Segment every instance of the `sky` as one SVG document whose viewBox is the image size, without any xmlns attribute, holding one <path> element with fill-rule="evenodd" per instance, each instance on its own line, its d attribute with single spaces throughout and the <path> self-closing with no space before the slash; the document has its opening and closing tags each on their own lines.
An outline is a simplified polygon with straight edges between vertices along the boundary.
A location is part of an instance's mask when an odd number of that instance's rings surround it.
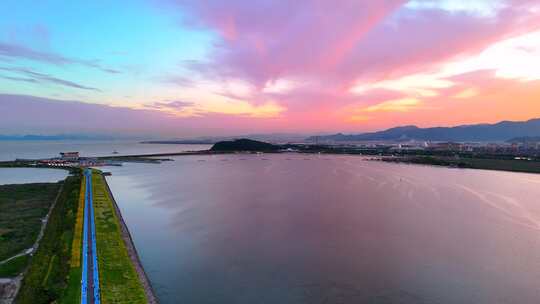
<svg viewBox="0 0 540 304">
<path fill-rule="evenodd" d="M 208 135 L 231 135 L 261 133 L 289 133 L 312 134 L 340 132 L 358 133 L 405 125 L 425 127 L 497 122 L 503 120 L 524 120 L 540 117 L 540 0 L 379 0 L 298 0 L 153 0 L 107 1 L 3 0 L 0 15 L 0 134 L 106 133 L 185 138 Z"/>
</svg>

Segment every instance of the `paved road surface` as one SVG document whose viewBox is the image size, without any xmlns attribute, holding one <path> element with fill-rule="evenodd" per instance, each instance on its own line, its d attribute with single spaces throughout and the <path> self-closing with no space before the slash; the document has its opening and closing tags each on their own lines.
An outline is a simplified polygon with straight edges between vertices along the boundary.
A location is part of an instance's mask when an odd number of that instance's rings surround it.
<svg viewBox="0 0 540 304">
<path fill-rule="evenodd" d="M 92 182 L 91 177 L 92 175 L 90 170 L 86 169 L 84 173 L 86 180 L 85 202 L 84 215 L 83 238 L 83 258 L 81 288 L 81 304 L 100 304 L 99 276 L 97 258 L 94 215 L 93 204 Z"/>
</svg>

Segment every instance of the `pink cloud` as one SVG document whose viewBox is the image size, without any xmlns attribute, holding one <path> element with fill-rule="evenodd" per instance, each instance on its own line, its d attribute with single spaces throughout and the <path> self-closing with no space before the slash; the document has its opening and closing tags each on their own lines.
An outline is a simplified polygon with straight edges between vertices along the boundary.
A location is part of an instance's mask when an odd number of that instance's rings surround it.
<svg viewBox="0 0 540 304">
<path fill-rule="evenodd" d="M 452 13 L 440 10 L 425 10 L 417 11 L 405 8 L 401 10 L 388 21 L 379 24 L 361 41 L 357 45 L 349 61 L 339 68 L 340 75 L 345 75 L 350 78 L 359 77 L 369 80 L 374 78 L 379 79 L 391 76 L 395 77 L 417 72 L 425 72 L 452 58 L 477 54 L 490 45 L 498 41 L 536 30 L 540 28 L 540 12 L 533 12 L 528 10 L 528 5 L 514 0 L 514 4 L 503 9 L 496 15 L 492 17 L 483 17 L 462 13 Z"/>
<path fill-rule="evenodd" d="M 211 79 L 238 79 L 250 83 L 259 90 L 249 101 L 255 103 L 273 98 L 291 111 L 300 110 L 310 111 L 314 108 L 324 108 L 332 104 L 337 105 L 361 102 L 361 97 L 350 96 L 349 90 L 352 84 L 361 79 L 367 82 L 405 75 L 411 73 L 433 70 L 448 60 L 461 56 L 476 54 L 495 42 L 540 28 L 540 12 L 529 9 L 534 1 L 510 1 L 493 15 L 487 16 L 433 9 L 416 10 L 402 5 L 407 1 L 327 1 L 323 0 L 305 1 L 249 1 L 243 0 L 219 1 L 162 0 L 173 7 L 177 6 L 190 17 L 188 24 L 213 30 L 220 34 L 222 39 L 216 43 L 207 62 L 189 63 L 192 69 Z M 265 84 L 280 78 L 299 79 L 301 88 L 295 88 L 284 94 L 269 94 L 261 91 Z"/>
<path fill-rule="evenodd" d="M 208 27 L 215 30 L 222 35 L 223 40 L 217 44 L 211 59 L 212 72 L 227 77 L 236 77 L 245 79 L 260 87 L 267 81 L 292 74 L 302 74 L 319 73 L 333 68 L 344 60 L 359 40 L 374 26 L 383 20 L 403 3 L 403 0 L 383 1 L 362 1 L 350 0 L 333 2 L 320 0 L 312 1 L 244 1 L 240 0 L 228 1 L 181 1 L 170 1 L 177 4 L 189 12 L 198 25 Z"/>
<path fill-rule="evenodd" d="M 485 106 L 491 96 L 481 96 L 488 93 L 494 79 L 492 73 L 476 73 L 471 80 L 452 79 L 456 86 L 438 89 L 440 97 L 421 100 L 420 106 L 406 111 L 362 114 L 362 119 L 351 120 L 354 109 L 372 107 L 385 102 L 411 97 L 402 92 L 375 90 L 362 95 L 351 94 L 350 89 L 360 80 L 367 83 L 400 77 L 415 73 L 435 71 L 447 61 L 477 54 L 498 41 L 536 30 L 540 27 L 540 11 L 530 9 L 534 1 L 510 1 L 492 15 L 485 16 L 434 8 L 418 10 L 404 6 L 406 1 L 360 1 L 356 0 L 336 1 L 315 0 L 311 1 L 251 1 L 241 0 L 219 1 L 162 0 L 168 5 L 179 8 L 190 17 L 187 25 L 214 30 L 222 37 L 214 46 L 206 62 L 188 62 L 185 66 L 200 74 L 203 79 L 220 82 L 239 80 L 251 84 L 255 89 L 247 100 L 255 105 L 271 99 L 287 109 L 278 120 L 268 121 L 273 130 L 290 131 L 357 131 L 374 130 L 402 124 L 439 125 L 458 122 L 493 121 L 488 115 L 468 115 L 469 120 L 459 118 L 454 96 L 468 87 L 465 82 L 475 83 L 475 91 L 480 95 L 468 100 L 472 109 L 481 104 Z M 292 80 L 298 84 L 285 92 L 263 92 L 265 85 L 281 79 Z M 531 116 L 540 115 L 528 98 L 521 103 L 531 108 Z M 509 111 L 498 98 L 494 111 Z M 530 118 L 522 112 L 506 113 L 515 118 Z M 456 117 L 442 115 L 446 109 L 451 109 Z M 506 87 L 515 82 L 503 81 Z M 502 116 L 491 112 L 492 117 Z M 525 85 L 522 90 L 531 91 Z"/>
<path fill-rule="evenodd" d="M 439 95 L 422 99 L 423 108 L 406 111 L 385 111 L 365 113 L 366 117 L 356 122 L 349 119 L 355 108 L 366 108 L 408 97 L 404 92 L 376 89 L 361 95 L 350 93 L 351 86 L 361 80 L 367 83 L 404 76 L 412 73 L 436 71 L 440 65 L 458 57 L 474 55 L 498 41 L 540 29 L 540 11 L 529 8 L 538 1 L 507 1 L 507 5 L 492 15 L 484 16 L 432 8 L 418 10 L 404 6 L 405 0 L 362 1 L 358 0 L 317 0 L 309 1 L 269 0 L 254 1 L 242 0 L 159 0 L 170 8 L 177 8 L 187 19 L 184 24 L 213 31 L 219 35 L 205 61 L 186 61 L 176 74 L 159 80 L 183 87 L 210 82 L 219 83 L 238 82 L 248 84 L 250 89 L 246 96 L 238 96 L 226 90 L 215 92 L 236 100 L 244 99 L 253 104 L 276 103 L 287 109 L 277 117 L 269 118 L 204 112 L 196 117 L 178 117 L 153 109 L 143 110 L 12 95 L 0 95 L 0 113 L 4 113 L 0 128 L 6 130 L 15 126 L 19 129 L 38 130 L 42 128 L 62 130 L 114 130 L 130 132 L 147 132 L 154 129 L 163 134 L 182 135 L 227 134 L 243 133 L 247 128 L 252 132 L 291 132 L 365 131 L 406 124 L 417 124 L 422 126 L 495 121 L 505 119 L 525 119 L 540 115 L 539 83 L 495 78 L 492 71 L 480 71 L 451 78 L 455 85 L 449 88 L 436 88 Z M 73 63 L 100 67 L 99 62 L 81 61 L 16 45 L 0 44 L 0 59 L 24 59 L 55 64 L 60 66 Z M 280 80 L 295 84 L 284 91 L 264 92 L 265 85 Z M 190 103 L 162 103 L 150 105 L 162 109 L 180 109 L 191 107 Z M 452 96 L 472 87 L 477 95 L 458 100 Z M 182 72 L 186 68 L 199 73 L 186 78 Z M 33 81 L 29 77 L 10 81 Z M 189 101 L 204 103 L 193 97 Z"/>
<path fill-rule="evenodd" d="M 210 62 L 212 72 L 220 71 L 226 76 L 245 78 L 255 83 L 263 83 L 271 79 L 291 75 L 311 75 L 324 72 L 334 73 L 348 71 L 348 77 L 362 75 L 368 72 L 388 72 L 413 63 L 418 64 L 432 63 L 453 56 L 469 52 L 475 52 L 500 39 L 532 30 L 540 25 L 539 14 L 527 9 L 531 1 L 515 1 L 492 17 L 483 17 L 462 13 L 454 13 L 441 10 L 416 10 L 400 7 L 405 1 L 297 1 L 200 1 L 170 0 L 187 10 L 200 26 L 205 26 L 215 30 L 224 38 L 216 47 Z"/>
</svg>

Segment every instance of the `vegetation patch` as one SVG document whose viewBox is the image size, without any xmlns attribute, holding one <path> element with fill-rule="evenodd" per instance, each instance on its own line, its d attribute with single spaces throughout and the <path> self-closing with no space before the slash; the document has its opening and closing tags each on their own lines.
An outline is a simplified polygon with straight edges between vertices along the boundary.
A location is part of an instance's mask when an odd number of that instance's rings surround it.
<svg viewBox="0 0 540 304">
<path fill-rule="evenodd" d="M 28 184 L 0 185 L 0 261 L 1 261 L 20 253 L 27 249 L 31 248 L 36 240 L 42 225 L 42 220 L 46 215 L 50 207 L 58 193 L 61 183 L 33 183 Z"/>
<path fill-rule="evenodd" d="M 72 252 L 71 267 L 74 268 L 81 267 L 81 258 L 82 242 L 82 238 L 84 219 L 84 212 L 85 194 L 86 188 L 84 179 L 86 178 L 83 175 L 81 178 L 82 180 L 79 195 L 79 204 L 77 210 L 77 215 L 75 224 L 73 241 L 72 248 Z"/>
<path fill-rule="evenodd" d="M 146 298 L 144 290 L 133 265 L 122 237 L 119 219 L 114 210 L 113 202 L 106 187 L 105 181 L 101 174 L 94 172 L 92 178 L 97 247 L 100 281 L 101 297 L 102 303 L 146 303 Z"/>
<path fill-rule="evenodd" d="M 211 147 L 210 151 L 228 152 L 243 151 L 250 151 L 255 152 L 259 151 L 270 152 L 274 152 L 283 148 L 281 146 L 275 145 L 268 143 L 254 140 L 246 139 L 238 139 L 231 141 L 224 141 L 218 142 Z"/>
<path fill-rule="evenodd" d="M 463 168 L 508 171 L 531 173 L 540 173 L 540 161 L 530 160 L 501 159 L 493 158 L 454 157 L 435 156 L 408 156 L 404 157 L 386 157 L 381 160 L 388 162 L 397 162 L 430 165 Z"/>
<path fill-rule="evenodd" d="M 70 265 L 74 231 L 77 210 L 79 203 L 79 196 L 81 179 L 79 175 L 66 177 L 63 189 L 51 214 L 42 239 L 38 248 L 31 260 L 15 302 L 20 304 L 63 303 L 77 303 L 78 298 L 71 301 L 66 300 L 70 277 L 72 273 Z M 78 280 L 80 282 L 80 274 Z"/>
<path fill-rule="evenodd" d="M 79 267 L 75 268 L 71 268 L 68 275 L 68 280 L 67 285 L 65 291 L 60 299 L 59 303 L 66 304 L 79 304 L 81 296 L 81 285 L 82 269 Z"/>
<path fill-rule="evenodd" d="M 29 255 L 24 255 L 13 259 L 3 264 L 0 264 L 0 277 L 15 277 L 21 273 L 22 272 L 23 272 L 28 263 L 29 259 Z"/>
<path fill-rule="evenodd" d="M 82 175 L 80 184 L 79 197 L 75 223 L 73 240 L 71 248 L 71 253 L 70 270 L 68 276 L 68 280 L 66 289 L 61 299 L 60 303 L 69 304 L 76 304 L 80 303 L 81 291 L 81 285 L 82 267 L 81 263 L 82 255 L 82 241 L 84 217 L 84 210 L 86 186 L 84 174 Z"/>
</svg>

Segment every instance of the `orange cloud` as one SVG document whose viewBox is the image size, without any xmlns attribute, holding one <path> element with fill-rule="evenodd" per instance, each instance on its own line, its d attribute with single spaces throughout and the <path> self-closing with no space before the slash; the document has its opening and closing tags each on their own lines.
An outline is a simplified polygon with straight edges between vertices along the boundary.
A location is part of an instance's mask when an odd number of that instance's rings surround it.
<svg viewBox="0 0 540 304">
<path fill-rule="evenodd" d="M 413 98 L 401 98 L 403 99 L 391 100 L 371 106 L 362 109 L 362 111 L 367 112 L 379 112 L 383 111 L 385 112 L 389 111 L 396 112 L 408 112 L 413 110 L 418 107 L 421 103 L 419 99 Z"/>
</svg>

